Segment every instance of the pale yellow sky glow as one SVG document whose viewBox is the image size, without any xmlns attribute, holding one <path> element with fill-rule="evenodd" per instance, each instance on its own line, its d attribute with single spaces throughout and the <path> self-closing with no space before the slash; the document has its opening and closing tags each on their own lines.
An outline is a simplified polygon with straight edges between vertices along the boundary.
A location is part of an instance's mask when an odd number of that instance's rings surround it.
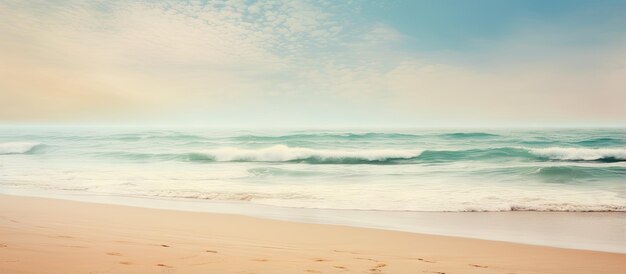
<svg viewBox="0 0 626 274">
<path fill-rule="evenodd" d="M 477 49 L 442 48 L 438 49 L 420 49 L 420 40 L 392 23 L 359 14 L 364 8 L 352 3 L 281 1 L 230 1 L 226 3 L 124 2 L 89 4 L 82 1 L 61 3 L 14 1 L 0 1 L 0 123 L 132 123 L 151 122 L 217 125 L 346 125 L 387 125 L 420 126 L 467 124 L 486 125 L 625 125 L 626 121 L 626 39 L 623 16 L 614 18 L 618 31 L 600 35 L 597 26 L 566 26 L 582 15 L 576 12 L 541 22 L 521 20 L 496 39 L 473 39 Z"/>
</svg>

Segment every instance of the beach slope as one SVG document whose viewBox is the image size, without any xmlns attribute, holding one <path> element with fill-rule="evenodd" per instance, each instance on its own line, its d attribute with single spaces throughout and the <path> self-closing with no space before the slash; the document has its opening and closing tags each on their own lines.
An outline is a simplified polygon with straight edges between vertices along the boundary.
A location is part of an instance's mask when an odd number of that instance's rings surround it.
<svg viewBox="0 0 626 274">
<path fill-rule="evenodd" d="M 47 199 L 0 195 L 0 273 L 448 273 L 623 273 L 626 269 L 626 254 L 563 249 L 510 243 L 329 225 L 307 224 L 260 219 L 241 216 L 161 210 Z"/>
</svg>

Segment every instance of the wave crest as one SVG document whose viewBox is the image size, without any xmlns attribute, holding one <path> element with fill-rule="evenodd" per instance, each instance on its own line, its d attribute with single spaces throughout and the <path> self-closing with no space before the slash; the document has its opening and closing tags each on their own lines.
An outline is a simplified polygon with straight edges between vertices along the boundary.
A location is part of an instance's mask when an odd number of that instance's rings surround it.
<svg viewBox="0 0 626 274">
<path fill-rule="evenodd" d="M 268 147 L 251 149 L 232 147 L 221 147 L 205 150 L 176 153 L 153 153 L 120 151 L 114 152 L 96 153 L 95 155 L 133 160 L 152 161 L 150 160 L 165 161 L 174 160 L 199 163 L 208 162 L 301 162 L 311 164 L 410 164 L 429 163 L 438 163 L 462 161 L 498 161 L 516 159 L 523 161 L 582 161 L 615 162 L 626 161 L 626 149 L 614 148 L 564 148 L 560 147 L 538 148 L 516 147 L 502 147 L 479 149 L 442 150 L 418 149 L 372 149 L 360 150 L 338 149 L 318 149 L 303 147 L 293 147 L 283 144 L 278 144 Z M 26 151 L 27 147 L 20 151 Z"/>
<path fill-rule="evenodd" d="M 38 147 L 42 145 L 40 143 L 28 142 L 8 142 L 6 143 L 0 143 L 0 155 L 13 154 L 24 154 L 29 153 L 33 151 Z"/>
<path fill-rule="evenodd" d="M 490 133 L 482 132 L 457 132 L 453 133 L 448 133 L 442 134 L 439 136 L 446 138 L 486 138 L 497 137 L 500 135 Z"/>
<path fill-rule="evenodd" d="M 232 137 L 233 140 L 242 141 L 291 141 L 324 140 L 339 139 L 354 140 L 365 139 L 363 140 L 372 139 L 412 139 L 421 137 L 418 135 L 399 133 L 389 133 L 370 132 L 366 133 L 321 133 L 293 134 L 273 136 L 255 135 L 241 135 Z"/>
<path fill-rule="evenodd" d="M 548 158 L 554 160 L 586 161 L 605 161 L 609 162 L 626 161 L 626 149 L 618 148 L 575 148 L 553 147 L 547 148 L 538 148 L 528 150 L 532 153 L 538 156 Z"/>
<path fill-rule="evenodd" d="M 421 154 L 422 150 L 396 150 L 386 149 L 361 151 L 341 150 L 327 150 L 296 147 L 289 147 L 285 145 L 277 145 L 259 149 L 244 149 L 231 147 L 221 148 L 205 151 L 204 154 L 216 161 L 226 162 L 231 161 L 273 162 L 281 162 L 305 160 L 324 162 L 337 162 L 356 161 L 379 162 L 396 159 L 408 159 L 416 157 Z"/>
</svg>

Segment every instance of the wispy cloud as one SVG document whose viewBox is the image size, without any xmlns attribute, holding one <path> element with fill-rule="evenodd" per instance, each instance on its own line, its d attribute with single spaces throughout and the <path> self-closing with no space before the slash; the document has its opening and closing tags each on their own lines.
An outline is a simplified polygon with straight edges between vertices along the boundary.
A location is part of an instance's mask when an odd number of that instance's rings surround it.
<svg viewBox="0 0 626 274">
<path fill-rule="evenodd" d="M 626 97 L 625 70 L 624 31 L 606 34 L 595 42 L 579 43 L 595 35 L 592 27 L 563 33 L 563 22 L 542 23 L 526 22 L 498 41 L 482 41 L 484 49 L 471 52 L 439 51 L 422 51 L 412 45 L 421 43 L 415 37 L 400 31 L 389 22 L 370 20 L 360 13 L 361 2 L 311 1 L 242 1 L 87 2 L 83 1 L 51 2 L 4 1 L 0 4 L 0 121 L 53 121 L 188 120 L 211 123 L 272 123 L 276 122 L 322 124 L 319 112 L 324 111 L 339 122 L 352 124 L 385 123 L 388 118 L 406 125 L 443 122 L 514 123 L 533 122 L 540 118 L 550 122 L 624 122 Z"/>
</svg>

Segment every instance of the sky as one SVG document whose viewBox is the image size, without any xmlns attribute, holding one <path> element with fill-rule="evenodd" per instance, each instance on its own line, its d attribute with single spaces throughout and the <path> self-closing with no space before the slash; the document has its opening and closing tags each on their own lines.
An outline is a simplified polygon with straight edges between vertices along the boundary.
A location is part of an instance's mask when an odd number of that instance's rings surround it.
<svg viewBox="0 0 626 274">
<path fill-rule="evenodd" d="M 312 127 L 341 126 L 365 127 L 374 126 L 431 127 L 436 126 L 626 126 L 626 0 L 506 0 L 489 0 L 289 1 L 285 0 L 185 1 L 46 1 L 0 0 L 0 124 L 58 123 L 65 124 L 159 124 L 220 126 Z"/>
</svg>

